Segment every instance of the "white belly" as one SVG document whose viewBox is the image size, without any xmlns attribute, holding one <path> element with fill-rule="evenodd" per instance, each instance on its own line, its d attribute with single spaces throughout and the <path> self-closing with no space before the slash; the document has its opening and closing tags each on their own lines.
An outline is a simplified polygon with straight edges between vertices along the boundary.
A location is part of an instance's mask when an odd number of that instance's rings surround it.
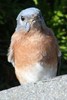
<svg viewBox="0 0 67 100">
<path fill-rule="evenodd" d="M 41 63 L 37 63 L 33 65 L 30 69 L 24 70 L 18 71 L 20 70 L 15 69 L 16 75 L 20 78 L 18 79 L 21 85 L 22 83 L 23 85 L 23 80 L 26 80 L 26 83 L 30 83 L 33 82 L 34 83 L 42 79 L 48 80 L 46 79 L 52 78 L 56 76 L 56 73 L 57 69 L 55 65 L 54 67 L 52 66 L 42 65 Z"/>
</svg>

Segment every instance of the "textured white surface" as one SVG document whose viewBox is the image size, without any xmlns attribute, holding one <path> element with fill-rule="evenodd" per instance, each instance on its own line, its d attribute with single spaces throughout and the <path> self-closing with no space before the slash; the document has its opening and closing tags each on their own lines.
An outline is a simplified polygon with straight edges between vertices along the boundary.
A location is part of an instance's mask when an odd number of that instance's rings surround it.
<svg viewBox="0 0 67 100">
<path fill-rule="evenodd" d="M 63 75 L 65 76 L 62 76 L 52 79 L 48 81 L 45 81 L 43 80 L 35 84 L 29 84 L 16 87 L 15 87 L 11 89 L 5 90 L 0 92 L 0 100 L 67 100 L 67 75 Z"/>
</svg>

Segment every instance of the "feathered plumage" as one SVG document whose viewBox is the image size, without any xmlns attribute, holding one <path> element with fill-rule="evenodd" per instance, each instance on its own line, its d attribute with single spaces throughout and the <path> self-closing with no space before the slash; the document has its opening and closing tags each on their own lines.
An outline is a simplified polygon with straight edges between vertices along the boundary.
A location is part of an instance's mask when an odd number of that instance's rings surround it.
<svg viewBox="0 0 67 100">
<path fill-rule="evenodd" d="M 45 79 L 52 78 L 56 76 L 58 61 L 58 57 L 61 55 L 59 49 L 56 38 L 55 38 L 54 34 L 51 29 L 50 29 L 46 26 L 42 16 L 40 10 L 36 8 L 27 8 L 29 9 L 22 10 L 18 16 L 17 19 L 17 26 L 14 33 L 11 38 L 11 41 L 8 54 L 8 61 L 12 63 L 15 69 L 15 72 L 18 79 L 21 85 L 22 84 L 27 83 L 34 82 L 38 81 L 44 78 Z"/>
</svg>

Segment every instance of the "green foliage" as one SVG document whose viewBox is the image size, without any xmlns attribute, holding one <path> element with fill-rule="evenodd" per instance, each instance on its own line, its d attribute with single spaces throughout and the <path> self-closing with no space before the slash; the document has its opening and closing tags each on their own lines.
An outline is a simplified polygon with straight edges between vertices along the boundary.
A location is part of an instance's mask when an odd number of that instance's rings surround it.
<svg viewBox="0 0 67 100">
<path fill-rule="evenodd" d="M 61 52 L 62 50 L 63 57 L 66 61 L 67 59 L 67 35 L 66 31 L 67 27 L 66 18 L 67 18 L 67 14 L 64 14 L 62 11 L 58 10 L 59 11 L 54 11 L 54 16 L 53 14 L 51 21 L 50 22 L 52 25 L 53 30 L 54 28 L 54 32 L 55 32 L 58 39 L 58 41 L 60 46 Z"/>
</svg>

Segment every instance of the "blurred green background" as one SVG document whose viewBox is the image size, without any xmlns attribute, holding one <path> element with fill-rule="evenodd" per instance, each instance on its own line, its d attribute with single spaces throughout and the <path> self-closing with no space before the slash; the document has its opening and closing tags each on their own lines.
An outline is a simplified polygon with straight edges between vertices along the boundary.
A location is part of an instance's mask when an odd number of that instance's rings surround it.
<svg viewBox="0 0 67 100">
<path fill-rule="evenodd" d="M 10 43 L 10 39 L 12 34 L 13 34 L 16 24 L 16 18 L 19 12 L 24 9 L 30 7 L 36 7 L 40 9 L 42 13 L 42 14 L 44 17 L 45 23 L 46 23 L 48 27 L 52 28 L 54 32 L 56 37 L 57 37 L 61 52 L 62 52 L 61 61 L 60 71 L 60 75 L 65 74 L 67 73 L 67 0 L 0 0 L 0 90 L 9 88 L 14 86 L 19 85 L 19 84 L 15 76 L 13 67 L 12 66 L 12 65 L 7 62 L 7 55 L 8 47 Z"/>
</svg>

